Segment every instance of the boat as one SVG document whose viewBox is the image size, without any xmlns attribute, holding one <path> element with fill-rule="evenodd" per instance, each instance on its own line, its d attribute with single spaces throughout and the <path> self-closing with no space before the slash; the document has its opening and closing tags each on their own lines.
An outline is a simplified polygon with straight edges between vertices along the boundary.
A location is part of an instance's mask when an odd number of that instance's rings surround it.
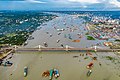
<svg viewBox="0 0 120 80">
<path fill-rule="evenodd" d="M 71 42 L 80 42 L 80 40 L 74 40 Z"/>
<path fill-rule="evenodd" d="M 55 78 L 59 77 L 60 75 L 58 70 L 56 69 L 54 69 L 54 74 Z"/>
<path fill-rule="evenodd" d="M 28 73 L 28 67 L 26 65 L 24 68 L 24 77 L 26 77 Z"/>
<path fill-rule="evenodd" d="M 93 72 L 91 71 L 93 70 L 89 70 L 87 73 L 88 78 L 91 74 Z"/>
<path fill-rule="evenodd" d="M 55 78 L 58 78 L 60 75 L 58 69 L 52 68 L 54 69 L 46 70 L 46 71 L 42 73 L 42 77 L 49 77 L 49 80 L 52 80 L 54 75 Z"/>
<path fill-rule="evenodd" d="M 47 42 L 44 42 L 44 46 L 47 47 L 48 47 L 48 46 Z"/>
<path fill-rule="evenodd" d="M 50 71 L 49 80 L 51 80 L 52 79 L 54 70 L 52 68 Z"/>
<path fill-rule="evenodd" d="M 48 70 L 42 73 L 42 77 L 47 77 L 51 74 L 50 73 Z"/>
<path fill-rule="evenodd" d="M 92 62 L 88 64 L 87 67 L 89 69 L 91 69 L 92 68 L 94 64 Z"/>
</svg>

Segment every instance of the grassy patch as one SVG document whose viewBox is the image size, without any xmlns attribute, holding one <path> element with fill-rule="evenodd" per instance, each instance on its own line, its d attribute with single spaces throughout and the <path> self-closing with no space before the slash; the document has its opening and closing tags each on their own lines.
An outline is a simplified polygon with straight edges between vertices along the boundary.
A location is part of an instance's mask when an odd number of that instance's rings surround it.
<svg viewBox="0 0 120 80">
<path fill-rule="evenodd" d="M 8 37 L 12 37 L 17 35 L 14 33 L 10 33 L 5 35 Z"/>
<path fill-rule="evenodd" d="M 117 38 L 115 41 L 120 42 L 119 38 L 118 40 Z"/>
<path fill-rule="evenodd" d="M 106 59 L 111 60 L 115 59 L 114 58 L 110 56 L 106 56 Z"/>
<path fill-rule="evenodd" d="M 27 39 L 30 33 L 31 32 L 22 31 L 18 31 L 20 32 L 16 32 L 13 34 L 14 33 L 10 34 L 6 35 L 8 36 L 4 35 L 0 41 L 0 44 L 7 44 L 18 45 L 22 45 Z"/>
<path fill-rule="evenodd" d="M 87 40 L 94 40 L 96 39 L 91 36 L 87 36 Z"/>
</svg>

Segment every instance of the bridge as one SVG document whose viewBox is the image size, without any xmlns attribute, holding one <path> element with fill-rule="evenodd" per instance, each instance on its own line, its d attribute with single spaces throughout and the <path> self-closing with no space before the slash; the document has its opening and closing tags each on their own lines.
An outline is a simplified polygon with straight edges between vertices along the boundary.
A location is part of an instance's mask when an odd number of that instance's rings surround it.
<svg viewBox="0 0 120 80">
<path fill-rule="evenodd" d="M 2 48 L 0 51 L 0 53 L 3 52 L 2 54 L 4 54 L 4 56 L 0 57 L 0 59 L 4 58 L 5 57 L 11 53 L 16 52 L 40 52 L 44 51 L 42 52 L 47 51 L 68 51 L 66 52 L 71 51 L 81 51 L 88 52 L 86 51 L 92 52 L 90 51 L 101 52 L 113 52 L 120 51 L 120 49 L 115 49 L 105 48 L 101 47 L 103 48 L 95 46 L 87 48 L 77 48 L 71 47 L 67 45 L 65 46 L 67 47 L 53 48 L 49 48 L 38 45 L 40 46 L 33 48 L 25 48 L 14 46 L 16 47 Z"/>
<path fill-rule="evenodd" d="M 89 51 L 102 52 L 111 52 L 120 51 L 120 49 L 112 49 L 98 46 L 94 46 L 86 48 L 76 48 L 66 45 L 65 47 L 51 48 L 46 47 L 39 45 L 37 46 L 36 46 L 33 48 L 26 48 L 18 46 L 13 46 L 8 48 L 4 48 L 2 49 L 4 52 L 8 50 L 10 50 L 18 52 L 32 52 L 45 51 Z"/>
<path fill-rule="evenodd" d="M 106 48 L 108 49 L 104 49 L 96 48 L 97 49 L 91 48 L 15 48 L 17 49 L 13 48 L 4 48 L 3 50 L 5 51 L 10 49 L 17 52 L 31 52 L 44 51 L 90 51 L 103 52 L 111 52 L 120 51 L 120 49 L 110 49 Z"/>
</svg>

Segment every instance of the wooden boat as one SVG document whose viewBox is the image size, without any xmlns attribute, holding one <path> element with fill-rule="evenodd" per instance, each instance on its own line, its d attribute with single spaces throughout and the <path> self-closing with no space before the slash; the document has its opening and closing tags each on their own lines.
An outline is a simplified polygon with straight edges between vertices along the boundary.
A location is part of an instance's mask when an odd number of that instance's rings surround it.
<svg viewBox="0 0 120 80">
<path fill-rule="evenodd" d="M 88 64 L 87 67 L 89 69 L 91 69 L 93 67 L 93 63 L 92 62 Z"/>
<path fill-rule="evenodd" d="M 47 69 L 47 71 L 43 72 L 42 77 L 46 77 L 50 75 L 50 73 Z"/>
<path fill-rule="evenodd" d="M 59 77 L 60 75 L 58 70 L 56 69 L 54 69 L 54 74 L 55 78 Z"/>
<path fill-rule="evenodd" d="M 49 80 L 51 80 L 53 78 L 53 74 L 54 70 L 52 69 L 51 68 L 50 73 Z"/>
<path fill-rule="evenodd" d="M 89 70 L 87 73 L 88 78 L 91 74 L 93 72 L 91 71 L 93 70 Z"/>
<path fill-rule="evenodd" d="M 71 42 L 80 42 L 80 40 L 74 40 Z"/>
</svg>

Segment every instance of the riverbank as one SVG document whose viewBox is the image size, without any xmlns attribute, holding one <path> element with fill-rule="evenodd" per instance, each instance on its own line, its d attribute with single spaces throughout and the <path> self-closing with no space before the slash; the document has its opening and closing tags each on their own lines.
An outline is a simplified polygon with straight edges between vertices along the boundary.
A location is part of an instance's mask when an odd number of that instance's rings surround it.
<svg viewBox="0 0 120 80">
<path fill-rule="evenodd" d="M 49 14 L 37 11 L 0 11 L 1 12 L 0 15 L 1 15 L 0 18 L 1 27 L 0 28 L 0 47 L 2 43 L 3 44 L 16 45 L 22 45 L 29 37 L 30 39 L 30 35 L 35 31 L 37 27 L 44 24 L 44 23 L 49 21 L 57 17 L 56 15 Z"/>
<path fill-rule="evenodd" d="M 3 50 L 1 54 L 0 52 L 0 59 L 4 59 L 5 58 L 10 54 L 14 52 L 14 50 L 10 49 L 11 50 L 4 51 Z"/>
</svg>

